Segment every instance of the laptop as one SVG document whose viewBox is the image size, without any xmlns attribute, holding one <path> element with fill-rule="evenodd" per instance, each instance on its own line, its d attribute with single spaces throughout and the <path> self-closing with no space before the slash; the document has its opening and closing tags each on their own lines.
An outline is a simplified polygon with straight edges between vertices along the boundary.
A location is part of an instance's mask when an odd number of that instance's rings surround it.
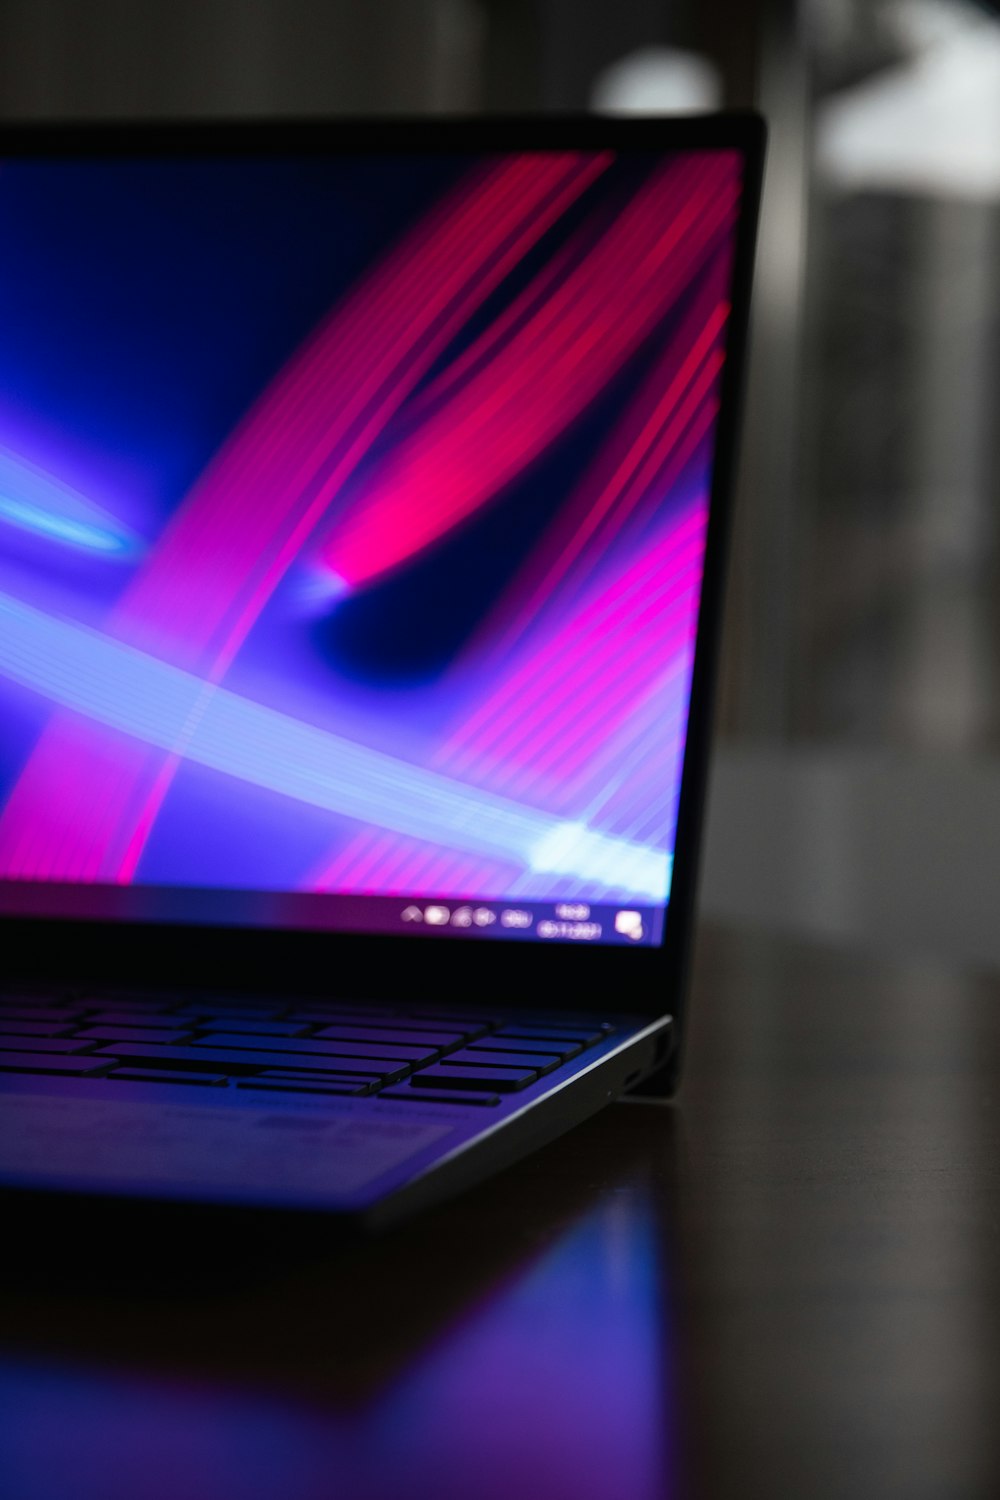
<svg viewBox="0 0 1000 1500">
<path fill-rule="evenodd" d="M 0 144 L 0 1182 L 8 1192 L 320 1212 L 374 1227 L 474 1183 L 624 1095 L 670 1096 L 678 1082 L 736 418 L 763 150 L 760 119 L 736 115 L 666 120 L 585 119 L 4 127 Z"/>
</svg>

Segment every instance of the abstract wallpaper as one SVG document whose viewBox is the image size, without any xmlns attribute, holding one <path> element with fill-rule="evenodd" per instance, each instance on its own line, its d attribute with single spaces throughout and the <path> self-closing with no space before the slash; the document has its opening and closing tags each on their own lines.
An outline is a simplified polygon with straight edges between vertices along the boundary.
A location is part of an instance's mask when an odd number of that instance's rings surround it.
<svg viewBox="0 0 1000 1500">
<path fill-rule="evenodd" d="M 0 175 L 0 878 L 11 881 L 536 901 L 666 902 L 669 887 L 741 175 L 736 153 L 706 150 L 669 156 L 633 152 L 3 162 Z"/>
</svg>

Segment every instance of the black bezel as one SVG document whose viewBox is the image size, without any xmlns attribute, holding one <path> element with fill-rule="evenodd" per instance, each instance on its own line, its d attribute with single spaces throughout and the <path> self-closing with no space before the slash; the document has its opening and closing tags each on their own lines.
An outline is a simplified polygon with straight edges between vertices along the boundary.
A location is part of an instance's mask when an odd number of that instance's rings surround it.
<svg viewBox="0 0 1000 1500">
<path fill-rule="evenodd" d="M 699 839 L 718 648 L 740 393 L 765 136 L 764 121 L 750 112 L 699 117 L 649 118 L 577 117 L 426 119 L 110 124 L 25 124 L 0 127 L 0 157 L 225 154 L 283 155 L 351 151 L 520 151 L 566 149 L 678 151 L 711 148 L 737 149 L 745 159 L 744 196 L 737 238 L 727 356 L 723 372 L 700 619 L 679 805 L 672 894 L 660 947 L 585 946 L 495 941 L 421 941 L 395 936 L 10 917 L 0 919 L 6 977 L 196 985 L 378 995 L 398 993 L 402 979 L 408 994 L 430 992 L 441 998 L 495 997 L 513 1005 L 585 1007 L 592 1002 L 634 1013 L 675 1016 L 674 1035 L 682 1032 L 683 991 L 695 904 Z"/>
</svg>

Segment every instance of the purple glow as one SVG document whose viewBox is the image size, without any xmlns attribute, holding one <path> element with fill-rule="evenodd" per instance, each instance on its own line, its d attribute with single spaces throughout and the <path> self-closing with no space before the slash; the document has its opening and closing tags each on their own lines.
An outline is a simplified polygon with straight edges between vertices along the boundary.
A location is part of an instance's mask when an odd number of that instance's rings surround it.
<svg viewBox="0 0 1000 1500">
<path fill-rule="evenodd" d="M 397 1317 L 380 1344 L 389 1378 L 371 1379 L 371 1363 L 343 1343 L 343 1332 L 357 1323 L 319 1295 L 318 1313 L 295 1328 L 282 1328 L 273 1320 L 296 1301 L 264 1298 L 265 1348 L 249 1366 L 240 1351 L 205 1347 L 203 1311 L 192 1296 L 174 1297 L 169 1310 L 148 1299 L 110 1345 L 121 1357 L 92 1359 L 77 1338 L 71 1356 L 55 1356 L 44 1347 L 0 1360 L 0 1458 L 5 1493 L 22 1500 L 175 1500 L 209 1494 L 248 1500 L 397 1500 L 402 1473 L 412 1500 L 537 1500 L 664 1500 L 680 1482 L 679 1421 L 674 1385 L 677 1354 L 670 1341 L 668 1287 L 662 1284 L 664 1252 L 648 1193 L 623 1184 L 549 1239 L 544 1253 L 469 1279 L 470 1294 L 428 1333 L 426 1315 Z"/>
<path fill-rule="evenodd" d="M 127 527 L 67 486 L 0 449 L 0 548 L 19 529 L 38 539 L 30 564 L 5 573 L 0 605 L 0 699 L 19 723 L 43 726 L 0 761 L 0 878 L 13 881 L 371 894 L 426 890 L 431 895 L 664 902 L 668 894 L 711 484 L 713 434 L 728 321 L 732 240 L 740 193 L 739 158 L 727 151 L 706 151 L 624 164 L 608 153 L 530 153 L 488 157 L 433 188 L 361 269 L 331 271 L 326 310 L 262 379 L 254 398 L 183 493 L 167 498 L 143 555 Z M 133 561 L 113 596 L 79 580 L 52 590 L 46 555 L 61 548 Z M 267 866 L 268 839 L 281 843 L 281 880 Z M 280 310 L 248 304 L 242 316 L 279 319 Z M 438 653 L 405 650 L 439 635 Z M 295 283 L 294 245 L 280 285 Z M 559 489 L 559 454 L 574 477 Z"/>
</svg>

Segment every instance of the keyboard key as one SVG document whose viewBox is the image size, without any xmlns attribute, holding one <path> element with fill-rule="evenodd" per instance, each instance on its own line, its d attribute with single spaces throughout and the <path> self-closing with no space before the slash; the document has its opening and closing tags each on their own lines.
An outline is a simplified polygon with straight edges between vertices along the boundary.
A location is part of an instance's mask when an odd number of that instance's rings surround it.
<svg viewBox="0 0 1000 1500">
<path fill-rule="evenodd" d="M 441 1064 L 418 1071 L 411 1079 L 411 1086 L 415 1088 L 451 1088 L 505 1092 L 518 1091 L 537 1079 L 539 1073 L 535 1070 L 504 1069 L 491 1067 L 461 1067 L 449 1066 L 447 1060 Z"/>
<path fill-rule="evenodd" d="M 267 1081 L 262 1078 L 237 1080 L 236 1088 L 279 1093 L 352 1096 L 363 1095 L 368 1092 L 367 1087 L 361 1087 L 346 1081 L 342 1085 L 317 1079 L 311 1082 L 293 1082 Z"/>
<path fill-rule="evenodd" d="M 507 1016 L 499 1029 L 514 1032 L 530 1032 L 546 1035 L 566 1035 L 582 1038 L 601 1034 L 612 1027 L 602 1023 L 540 1018 L 533 1014 L 525 1014 L 521 1016 Z"/>
<path fill-rule="evenodd" d="M 45 1025 L 49 1024 L 63 1028 L 73 1023 L 80 1013 L 79 1007 L 54 1008 L 50 1007 L 33 1008 L 21 1003 L 16 1006 L 0 1006 L 0 1023 L 6 1032 L 11 1024 L 19 1023 Z"/>
<path fill-rule="evenodd" d="M 418 1102 L 436 1104 L 483 1106 L 498 1106 L 501 1101 L 498 1095 L 450 1089 L 414 1089 L 409 1085 L 383 1089 L 376 1097 L 382 1099 L 403 1100 L 408 1103 Z"/>
<path fill-rule="evenodd" d="M 443 1033 L 467 1040 L 487 1034 L 491 1027 L 487 1024 L 458 1020 L 452 1017 L 443 1017 L 438 1020 L 417 1018 L 404 1015 L 392 1018 L 360 1016 L 349 1023 L 358 1027 L 374 1036 L 384 1030 L 396 1031 L 413 1035 L 414 1041 L 429 1035 L 435 1036 Z M 335 1018 L 330 1018 L 330 1025 L 342 1023 Z"/>
<path fill-rule="evenodd" d="M 565 1061 L 579 1054 L 583 1049 L 580 1043 L 553 1040 L 543 1041 L 527 1038 L 517 1038 L 495 1034 L 489 1035 L 470 1044 L 471 1050 L 491 1054 L 514 1053 L 554 1057 L 561 1061 Z"/>
<path fill-rule="evenodd" d="M 300 1060 L 289 1053 L 257 1050 L 240 1050 L 186 1046 L 176 1047 L 131 1042 L 122 1044 L 104 1044 L 97 1056 L 129 1059 L 140 1058 L 145 1065 L 157 1067 L 177 1063 L 189 1068 L 215 1067 L 228 1073 L 248 1075 L 260 1073 L 267 1068 L 292 1069 L 307 1073 L 360 1075 L 367 1078 L 378 1077 L 393 1082 L 406 1076 L 410 1070 L 410 1064 L 372 1059 L 357 1059 L 334 1056 L 324 1059 L 305 1057 Z"/>
<path fill-rule="evenodd" d="M 377 1030 L 373 1028 L 333 1026 L 315 1032 L 315 1040 L 363 1042 L 375 1044 L 388 1051 L 400 1044 L 408 1048 L 416 1046 L 425 1048 L 429 1051 L 461 1046 L 465 1040 L 462 1033 L 437 1031 L 415 1032 L 397 1029 Z"/>
<path fill-rule="evenodd" d="M 414 1019 L 426 1021 L 439 1026 L 446 1026 L 460 1027 L 467 1036 L 484 1034 L 499 1025 L 498 1016 L 486 1012 L 478 1013 L 469 1013 L 461 1009 L 454 1011 L 443 1009 L 432 1011 L 421 1010 L 413 1012 Z"/>
<path fill-rule="evenodd" d="M 267 1081 L 312 1082 L 317 1080 L 350 1083 L 363 1090 L 369 1090 L 382 1086 L 382 1075 L 370 1071 L 366 1072 L 349 1064 L 347 1071 L 336 1068 L 317 1070 L 310 1068 L 269 1068 L 261 1070 L 256 1076 Z"/>
<path fill-rule="evenodd" d="M 176 1016 L 154 1012 L 144 1012 L 137 1008 L 126 1010 L 100 1010 L 88 1015 L 86 1019 L 88 1024 L 110 1027 L 138 1028 L 144 1030 L 157 1030 L 176 1031 L 178 1027 L 178 1020 Z"/>
<path fill-rule="evenodd" d="M 217 1024 L 221 1030 L 224 1025 L 247 1024 L 254 1026 L 258 1024 L 267 1025 L 273 1023 L 281 1024 L 285 1019 L 281 1006 L 274 1006 L 246 1009 L 229 1009 L 208 1002 L 178 1007 L 170 1013 L 175 1020 L 187 1024 Z"/>
<path fill-rule="evenodd" d="M 197 1047 L 209 1046 L 251 1051 L 264 1050 L 313 1057 L 362 1057 L 416 1064 L 435 1059 L 438 1050 L 418 1045 L 374 1042 L 338 1042 L 307 1039 L 301 1040 L 258 1038 L 237 1033 L 219 1033 L 206 1040 L 191 1043 Z"/>
<path fill-rule="evenodd" d="M 14 1020 L 0 1014 L 0 1035 L 4 1036 L 55 1037 L 67 1030 L 70 1024 L 65 1017 L 56 1022 L 33 1020 Z"/>
<path fill-rule="evenodd" d="M 347 1023 L 364 1022 L 369 1018 L 383 1020 L 392 1024 L 399 1018 L 397 1008 L 374 1005 L 370 1006 L 345 1004 L 332 1001 L 328 1002 L 300 1000 L 287 1004 L 285 1019 L 321 1023 L 325 1022 L 334 1023 L 342 1019 Z"/>
<path fill-rule="evenodd" d="M 64 1056 L 34 1053 L 0 1051 L 0 1072 L 87 1075 L 107 1068 L 110 1060 L 99 1056 Z"/>
<path fill-rule="evenodd" d="M 139 1067 L 117 1068 L 103 1076 L 115 1080 L 143 1082 L 173 1083 L 212 1086 L 226 1086 L 229 1081 L 227 1075 L 177 1069 L 146 1069 Z"/>
<path fill-rule="evenodd" d="M 578 1044 L 581 1049 L 594 1045 L 606 1038 L 611 1028 L 594 1031 L 579 1029 L 571 1030 L 510 1023 L 493 1034 L 496 1038 L 504 1037 L 518 1040 L 555 1041 Z"/>
<path fill-rule="evenodd" d="M 508 1068 L 536 1070 L 540 1075 L 546 1074 L 561 1065 L 562 1059 L 556 1055 L 534 1054 L 524 1054 L 509 1052 L 490 1052 L 468 1048 L 443 1056 L 441 1066 L 456 1067 L 479 1067 Z"/>
<path fill-rule="evenodd" d="M 126 1042 L 131 1041 L 144 1042 L 150 1045 L 177 1045 L 185 1041 L 190 1034 L 187 1030 L 175 1030 L 170 1031 L 135 1027 L 96 1025 L 84 1025 L 77 1031 L 77 1040 L 81 1042 Z"/>
<path fill-rule="evenodd" d="M 242 1035 L 292 1038 L 301 1037 L 307 1030 L 306 1023 L 296 1022 L 231 1018 L 215 1016 L 197 1021 L 197 1029 L 210 1035 Z"/>
<path fill-rule="evenodd" d="M 582 1016 L 576 1013 L 555 1013 L 541 1014 L 534 1010 L 525 1010 L 518 1013 L 506 1015 L 503 1024 L 511 1027 L 523 1025 L 532 1029 L 570 1033 L 577 1035 L 584 1035 L 615 1030 L 613 1024 L 594 1015 Z"/>
<path fill-rule="evenodd" d="M 80 1053 L 88 1049 L 89 1045 L 86 1039 L 70 1038 L 25 1037 L 9 1035 L 0 1036 L 0 1050 L 7 1052 L 68 1053 Z"/>
</svg>

